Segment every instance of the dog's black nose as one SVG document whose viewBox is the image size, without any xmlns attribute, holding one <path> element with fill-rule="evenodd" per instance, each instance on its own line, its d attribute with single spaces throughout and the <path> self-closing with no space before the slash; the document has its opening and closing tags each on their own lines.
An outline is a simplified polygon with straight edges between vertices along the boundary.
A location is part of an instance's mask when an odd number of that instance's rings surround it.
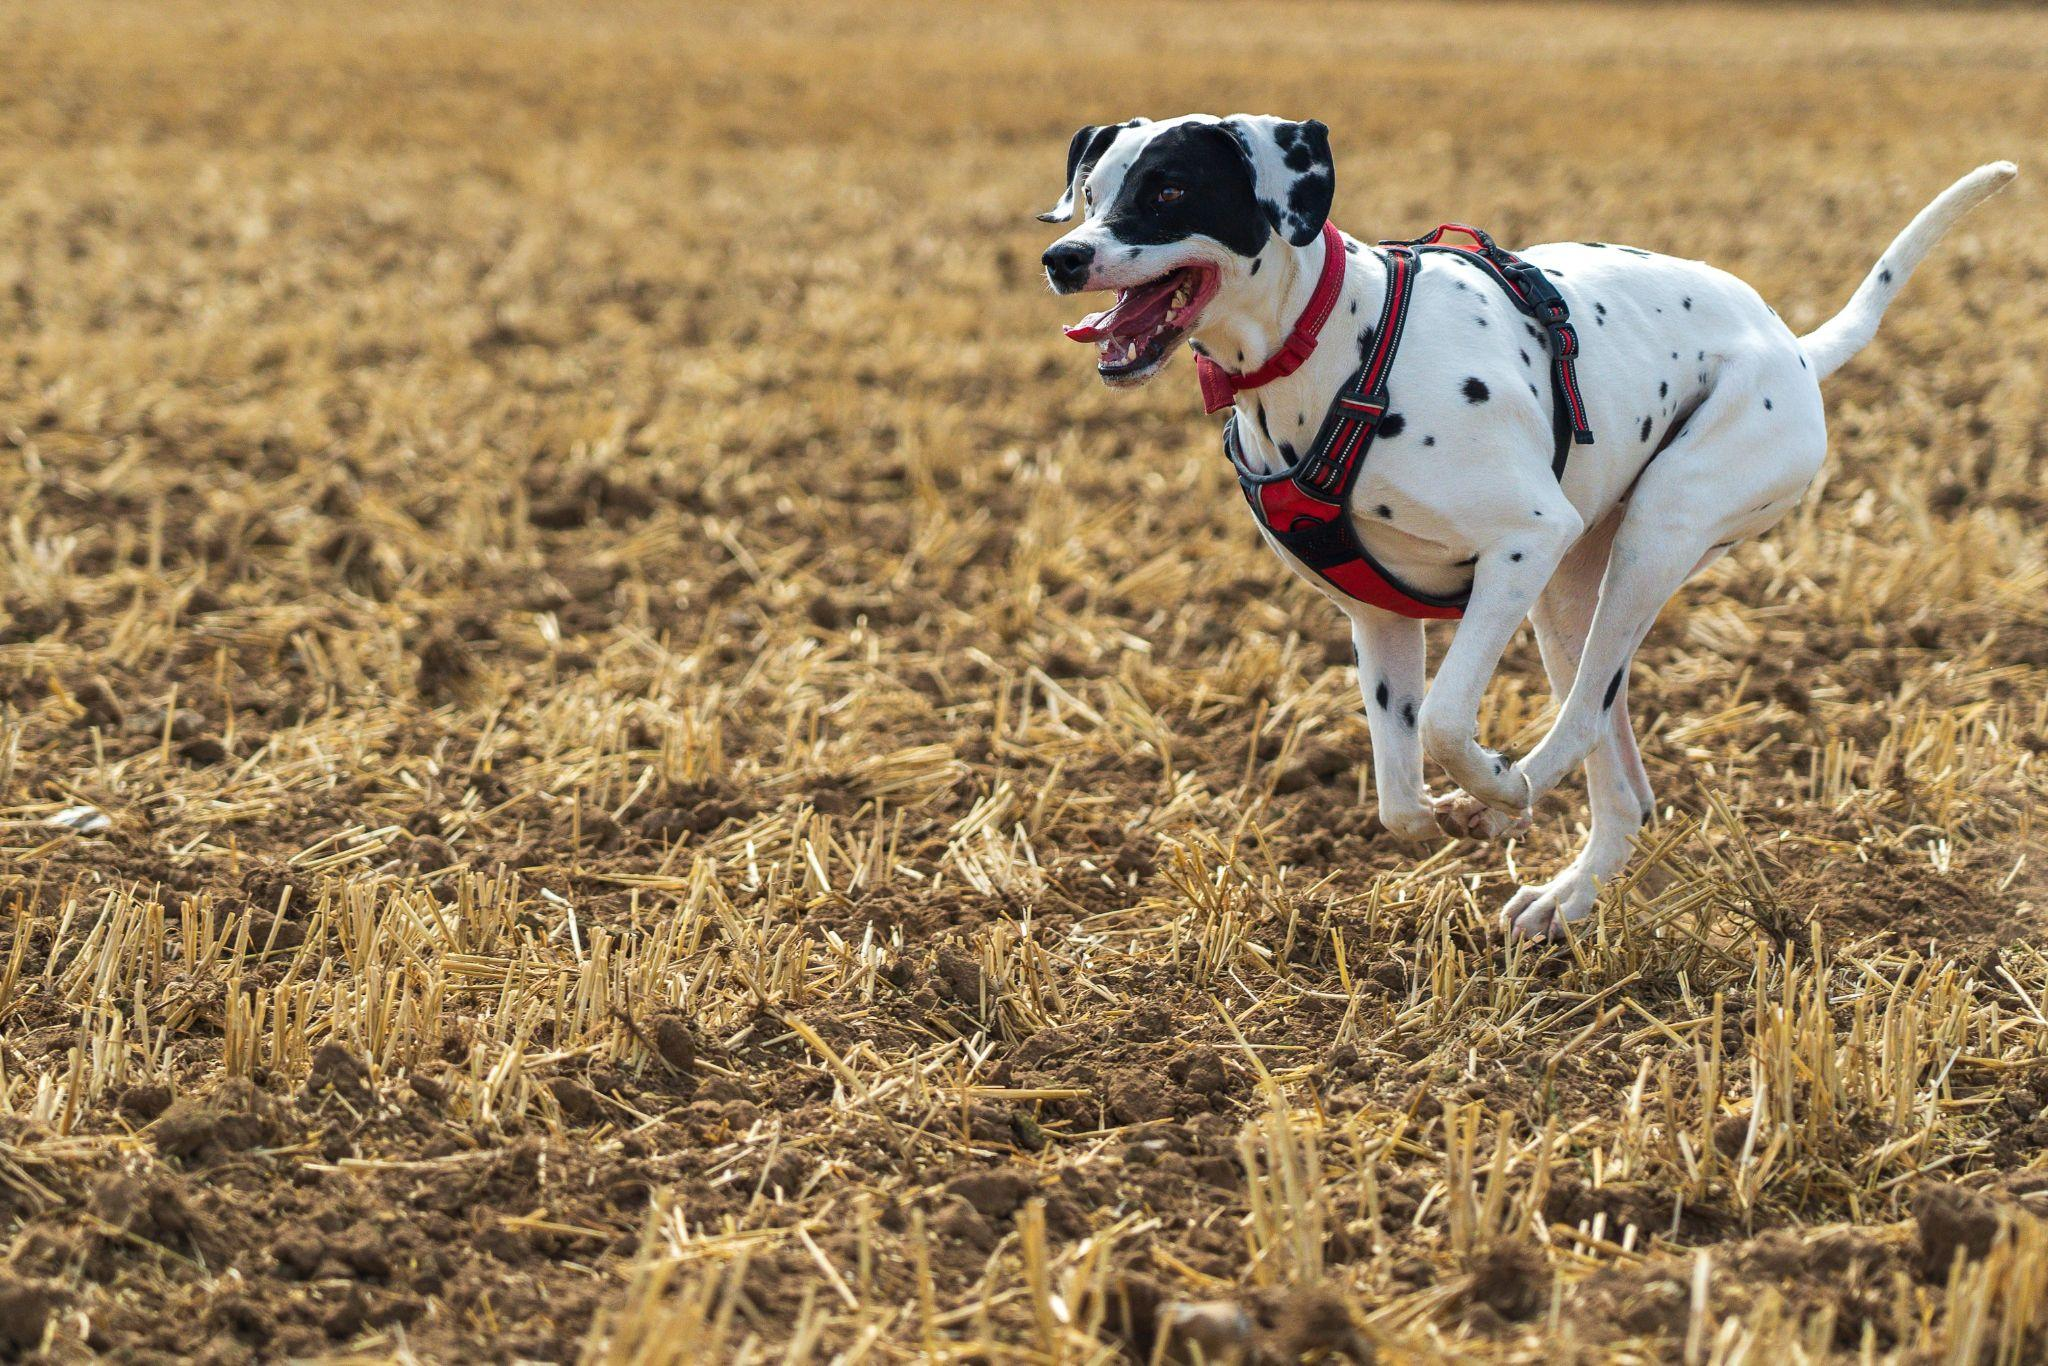
<svg viewBox="0 0 2048 1366">
<path fill-rule="evenodd" d="M 1042 259 L 1049 278 L 1055 287 L 1063 291 L 1078 289 L 1085 285 L 1094 254 L 1094 247 L 1082 243 L 1062 242 L 1054 245 L 1045 252 Z"/>
</svg>

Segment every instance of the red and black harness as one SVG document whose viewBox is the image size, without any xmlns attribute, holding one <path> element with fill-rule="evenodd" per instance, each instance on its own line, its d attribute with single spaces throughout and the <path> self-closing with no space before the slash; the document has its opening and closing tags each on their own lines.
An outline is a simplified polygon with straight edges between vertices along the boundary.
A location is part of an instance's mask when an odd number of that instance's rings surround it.
<svg viewBox="0 0 2048 1366">
<path fill-rule="evenodd" d="M 1579 346 L 1564 299 L 1539 268 L 1496 246 L 1487 233 L 1448 223 L 1414 241 L 1381 243 L 1389 279 L 1369 356 L 1337 393 L 1311 448 L 1288 468 L 1271 474 L 1251 470 L 1244 461 L 1235 413 L 1225 427 L 1224 445 L 1254 515 L 1281 547 L 1346 596 L 1414 619 L 1460 618 L 1470 593 L 1435 596 L 1405 586 L 1374 559 L 1357 536 L 1348 513 L 1348 499 L 1388 406 L 1388 380 L 1404 329 L 1422 252 L 1454 252 L 1492 277 L 1547 337 L 1553 385 L 1554 475 L 1562 481 L 1571 445 L 1593 443 L 1574 368 Z M 1291 374 L 1308 359 L 1341 291 L 1347 254 L 1341 233 L 1326 223 L 1324 269 L 1309 304 L 1282 349 L 1256 371 L 1234 377 L 1204 355 L 1196 358 L 1206 412 L 1230 406 L 1234 394 Z"/>
</svg>

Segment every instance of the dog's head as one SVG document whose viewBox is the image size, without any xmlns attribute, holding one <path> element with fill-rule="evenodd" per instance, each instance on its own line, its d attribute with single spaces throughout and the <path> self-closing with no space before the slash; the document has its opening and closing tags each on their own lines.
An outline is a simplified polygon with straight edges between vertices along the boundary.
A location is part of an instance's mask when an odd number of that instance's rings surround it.
<svg viewBox="0 0 2048 1366">
<path fill-rule="evenodd" d="M 1068 335 L 1098 346 L 1098 374 L 1112 387 L 1141 383 L 1160 371 L 1177 344 L 1210 318 L 1253 305 L 1273 280 L 1255 280 L 1275 242 L 1302 248 L 1316 239 L 1328 215 L 1335 180 L 1326 127 L 1318 121 L 1291 122 L 1273 117 L 1191 115 L 1172 120 L 1083 127 L 1069 143 L 1066 192 L 1041 221 L 1066 222 L 1079 210 L 1083 221 L 1046 250 L 1043 261 L 1051 287 L 1058 293 L 1114 289 L 1117 303 L 1069 328 Z"/>
</svg>

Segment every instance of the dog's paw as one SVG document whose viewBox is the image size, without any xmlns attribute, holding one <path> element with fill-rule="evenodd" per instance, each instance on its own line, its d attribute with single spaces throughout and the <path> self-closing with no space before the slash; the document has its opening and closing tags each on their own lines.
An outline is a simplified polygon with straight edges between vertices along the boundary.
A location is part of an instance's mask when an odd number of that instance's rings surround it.
<svg viewBox="0 0 2048 1366">
<path fill-rule="evenodd" d="M 1591 872 L 1574 863 L 1549 882 L 1520 887 L 1503 907 L 1499 918 L 1504 932 L 1527 938 L 1558 937 L 1562 925 L 1581 920 L 1591 913 L 1597 900 L 1598 880 Z"/>
<path fill-rule="evenodd" d="M 1461 789 L 1432 800 L 1431 814 L 1438 829 L 1448 837 L 1494 840 L 1517 836 L 1529 830 L 1531 819 L 1529 811 L 1513 814 L 1500 811 Z"/>
<path fill-rule="evenodd" d="M 1402 810 L 1392 810 L 1382 807 L 1378 814 L 1381 827 L 1398 842 L 1411 846 L 1426 845 L 1442 838 L 1442 833 L 1429 805 Z"/>
</svg>

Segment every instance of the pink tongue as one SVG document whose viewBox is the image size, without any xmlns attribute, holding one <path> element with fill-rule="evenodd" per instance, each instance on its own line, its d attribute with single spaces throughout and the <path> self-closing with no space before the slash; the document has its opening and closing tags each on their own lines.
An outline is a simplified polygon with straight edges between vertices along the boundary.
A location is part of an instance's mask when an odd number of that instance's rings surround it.
<svg viewBox="0 0 2048 1366">
<path fill-rule="evenodd" d="M 1089 315 L 1063 330 L 1068 339 L 1084 343 L 1093 343 L 1114 335 L 1137 335 L 1151 330 L 1160 320 L 1179 280 L 1177 273 L 1151 285 L 1122 292 L 1113 307 Z"/>
</svg>

